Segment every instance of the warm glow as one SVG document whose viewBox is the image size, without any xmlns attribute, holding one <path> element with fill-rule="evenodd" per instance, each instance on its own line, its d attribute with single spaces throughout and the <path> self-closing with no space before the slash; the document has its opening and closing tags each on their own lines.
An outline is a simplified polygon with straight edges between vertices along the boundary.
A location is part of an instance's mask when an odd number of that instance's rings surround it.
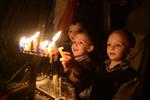
<svg viewBox="0 0 150 100">
<path fill-rule="evenodd" d="M 19 45 L 20 47 L 24 47 L 29 44 L 31 44 L 31 42 L 35 40 L 39 37 L 40 33 L 41 32 L 36 32 L 34 35 L 28 38 L 25 37 L 25 36 L 20 39 Z"/>
<path fill-rule="evenodd" d="M 49 43 L 47 48 L 50 53 L 53 47 L 54 47 L 55 43 L 54 41 L 53 41 Z"/>
<path fill-rule="evenodd" d="M 62 31 L 60 31 L 56 33 L 53 37 L 51 42 L 50 42 L 47 40 L 44 41 L 40 43 L 40 48 L 39 46 L 40 50 L 42 50 L 42 53 L 47 55 L 51 55 L 54 47 L 55 45 L 55 43 L 60 36 L 61 32 Z"/>
<path fill-rule="evenodd" d="M 32 41 L 39 37 L 40 33 L 41 32 L 37 32 L 32 36 L 30 38 L 31 42 Z"/>
<path fill-rule="evenodd" d="M 46 40 L 40 43 L 40 47 L 39 48 L 43 50 L 48 47 L 49 42 L 50 41 Z"/>
<path fill-rule="evenodd" d="M 36 32 L 34 35 L 28 38 L 24 37 L 22 37 L 19 43 L 20 48 L 22 48 L 24 52 L 25 51 L 30 51 L 35 52 L 39 49 L 40 50 L 40 54 L 45 55 L 50 55 L 52 53 L 54 46 L 55 48 L 55 43 L 58 39 L 60 37 L 61 31 L 60 31 L 56 33 L 53 37 L 51 42 L 47 41 L 49 40 L 44 40 L 44 41 L 39 43 L 39 47 L 37 47 L 38 45 L 38 38 L 40 34 L 40 32 Z"/>
<path fill-rule="evenodd" d="M 59 37 L 61 33 L 61 31 L 59 31 L 59 33 L 58 31 L 52 39 L 52 41 L 56 42 Z"/>
<path fill-rule="evenodd" d="M 26 41 L 26 37 L 25 36 L 21 38 L 19 44 L 19 45 L 21 48 L 25 47 Z"/>
</svg>

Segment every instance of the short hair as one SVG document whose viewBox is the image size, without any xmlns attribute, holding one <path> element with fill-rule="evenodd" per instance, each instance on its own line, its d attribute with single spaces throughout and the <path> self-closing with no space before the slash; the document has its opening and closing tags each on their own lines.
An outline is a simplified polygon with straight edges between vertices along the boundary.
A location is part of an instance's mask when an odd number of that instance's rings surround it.
<svg viewBox="0 0 150 100">
<path fill-rule="evenodd" d="M 93 39 L 91 35 L 86 31 L 81 31 L 79 32 L 75 35 L 79 34 L 83 34 L 86 35 L 89 41 L 90 45 L 93 45 Z"/>
<path fill-rule="evenodd" d="M 69 26 L 72 25 L 79 25 L 80 28 L 79 31 L 80 32 L 86 31 L 84 28 L 83 24 L 79 21 L 77 20 L 73 20 L 69 25 Z"/>
<path fill-rule="evenodd" d="M 116 33 L 118 33 L 125 36 L 128 43 L 129 48 L 134 48 L 136 43 L 136 40 L 133 34 L 134 33 L 132 33 L 125 29 L 113 29 L 115 30 L 110 30 L 108 34 L 108 38 L 111 34 Z"/>
</svg>

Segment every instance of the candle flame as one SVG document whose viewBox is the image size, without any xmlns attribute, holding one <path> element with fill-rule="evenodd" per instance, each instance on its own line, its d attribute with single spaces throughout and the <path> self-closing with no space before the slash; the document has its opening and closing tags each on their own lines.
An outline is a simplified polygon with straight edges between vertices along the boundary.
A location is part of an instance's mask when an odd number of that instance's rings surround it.
<svg viewBox="0 0 150 100">
<path fill-rule="evenodd" d="M 40 47 L 39 48 L 43 50 L 48 47 L 49 42 L 50 41 L 46 40 L 40 43 Z"/>
<path fill-rule="evenodd" d="M 26 42 L 26 37 L 25 36 L 21 38 L 19 44 L 20 47 L 24 47 Z"/>
<path fill-rule="evenodd" d="M 56 42 L 59 37 L 61 33 L 61 31 L 59 31 L 59 33 L 58 31 L 52 39 L 52 41 Z"/>
<path fill-rule="evenodd" d="M 36 32 L 34 35 L 28 38 L 25 37 L 25 36 L 21 38 L 19 43 L 20 47 L 26 47 L 24 46 L 30 43 L 35 40 L 35 39 L 39 37 L 40 33 L 41 32 Z"/>
<path fill-rule="evenodd" d="M 34 35 L 29 38 L 30 42 L 31 42 L 37 38 L 39 37 L 40 33 L 41 32 L 36 32 Z"/>
<path fill-rule="evenodd" d="M 25 36 L 20 39 L 19 45 L 22 49 L 23 48 L 24 51 L 34 51 L 32 50 L 36 51 L 37 49 L 36 48 L 34 50 L 34 47 L 36 47 L 37 44 L 38 47 L 37 42 L 37 38 L 39 37 L 40 33 L 41 32 L 36 32 L 35 34 L 30 37 L 26 38 Z M 50 42 L 47 40 L 44 41 L 39 43 L 39 46 L 38 48 L 39 48 L 41 52 L 39 52 L 45 55 L 49 55 L 52 54 L 52 53 L 55 49 L 54 50 L 55 46 L 55 42 L 57 41 L 61 34 L 61 31 L 59 31 L 52 37 L 52 41 Z"/>
</svg>

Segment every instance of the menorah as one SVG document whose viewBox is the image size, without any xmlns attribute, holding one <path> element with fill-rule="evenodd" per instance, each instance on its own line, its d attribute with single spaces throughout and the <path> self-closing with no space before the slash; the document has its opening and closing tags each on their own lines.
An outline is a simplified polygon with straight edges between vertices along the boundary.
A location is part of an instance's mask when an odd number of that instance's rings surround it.
<svg viewBox="0 0 150 100">
<path fill-rule="evenodd" d="M 50 73 L 52 74 L 46 75 L 42 73 L 41 74 L 37 76 L 36 71 L 37 68 L 40 67 L 39 64 L 41 58 L 44 57 L 48 57 L 50 60 L 50 64 L 53 63 L 53 52 L 55 52 L 55 42 L 57 41 L 61 34 L 61 31 L 59 31 L 52 37 L 52 41 L 45 40 L 40 42 L 39 40 L 40 32 L 35 33 L 33 36 L 27 38 L 25 36 L 21 38 L 19 44 L 21 54 L 22 53 L 26 55 L 30 55 L 31 59 L 30 70 L 29 68 L 30 72 L 29 85 L 30 87 L 29 92 L 30 96 L 29 94 L 30 99 L 34 99 L 35 91 L 36 90 L 38 90 L 51 97 L 51 98 L 65 100 L 68 98 L 70 100 L 74 100 L 75 98 L 74 88 L 68 83 L 63 80 L 61 76 L 60 78 L 57 74 Z M 63 47 L 59 47 L 61 48 L 58 48 L 58 53 L 59 51 L 60 55 L 63 55 Z M 56 66 L 51 66 L 54 67 Z"/>
</svg>

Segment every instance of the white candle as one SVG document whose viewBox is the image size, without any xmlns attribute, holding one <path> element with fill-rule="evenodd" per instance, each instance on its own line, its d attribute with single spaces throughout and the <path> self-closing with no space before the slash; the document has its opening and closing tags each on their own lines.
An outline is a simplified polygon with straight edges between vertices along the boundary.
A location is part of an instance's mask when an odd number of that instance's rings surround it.
<svg viewBox="0 0 150 100">
<path fill-rule="evenodd" d="M 54 93 L 57 98 L 58 94 L 58 75 L 53 75 L 53 83 L 54 89 Z"/>
<path fill-rule="evenodd" d="M 27 52 L 25 51 L 30 51 L 31 49 L 31 43 L 29 42 L 25 44 L 24 51 Z"/>
</svg>

